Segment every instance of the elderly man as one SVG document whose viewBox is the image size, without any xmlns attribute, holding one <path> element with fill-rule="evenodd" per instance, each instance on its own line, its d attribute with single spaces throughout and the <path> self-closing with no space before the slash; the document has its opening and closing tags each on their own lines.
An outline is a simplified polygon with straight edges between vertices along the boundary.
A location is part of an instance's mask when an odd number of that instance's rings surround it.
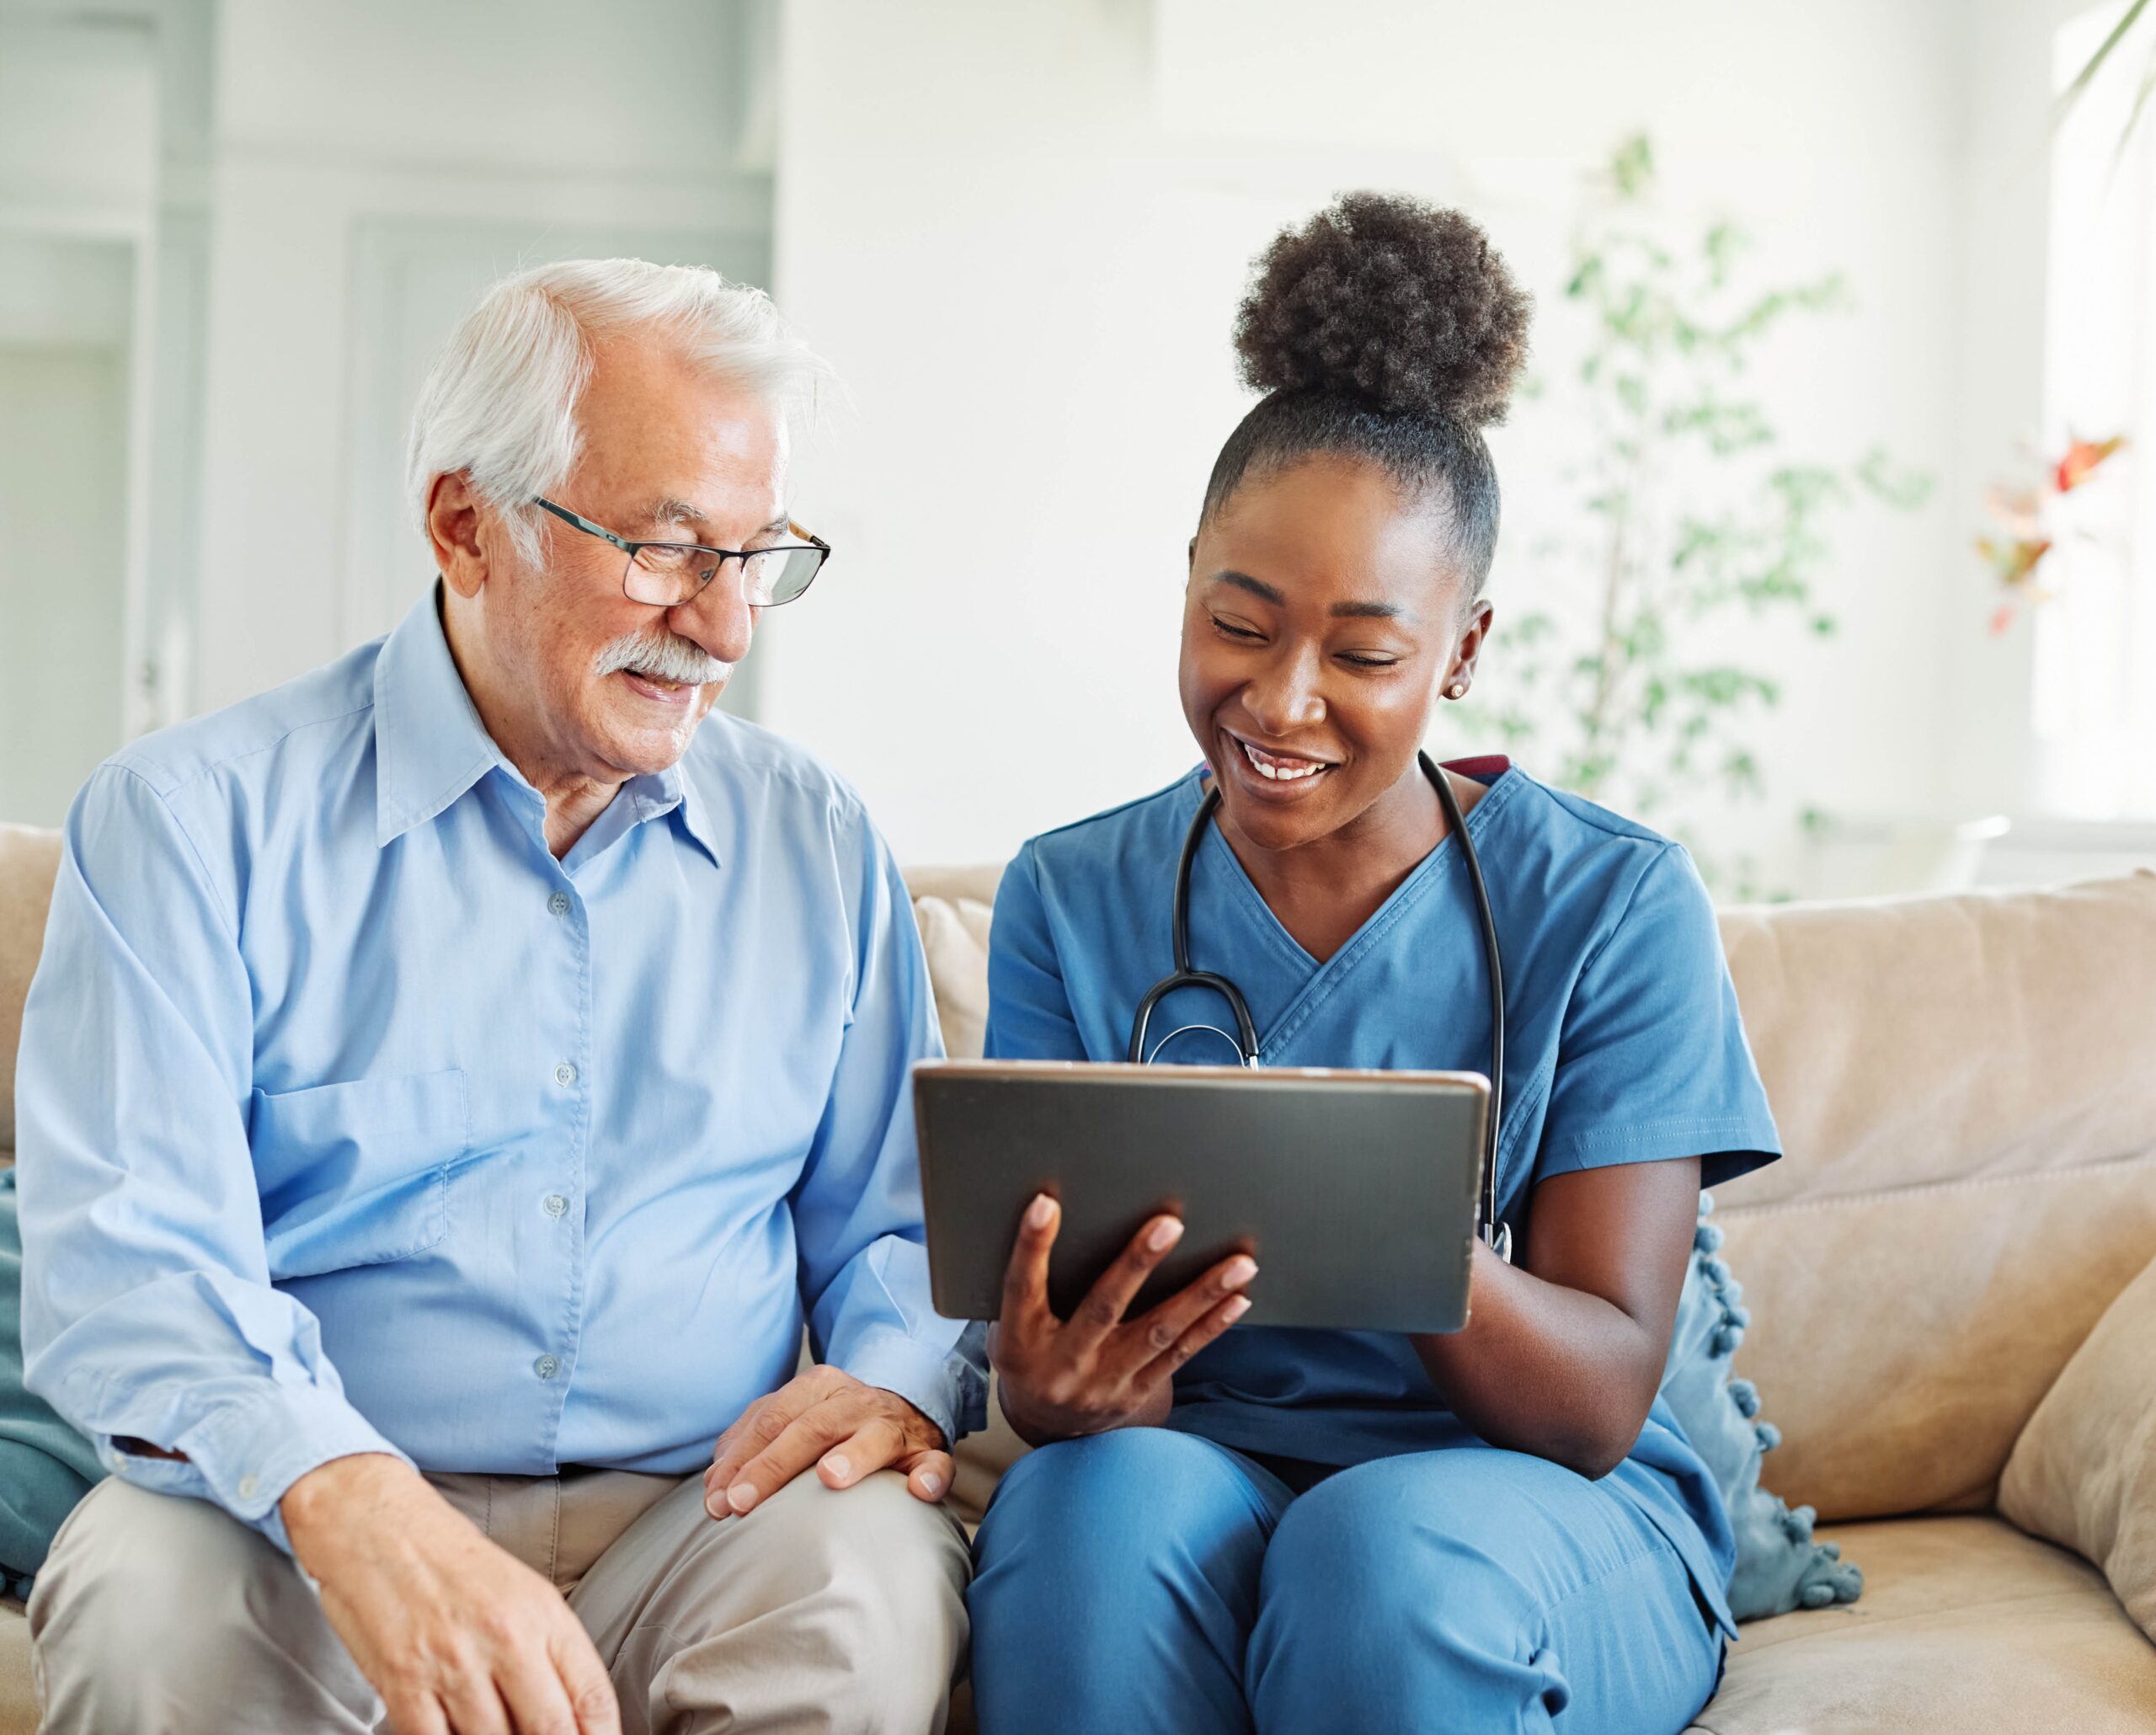
<svg viewBox="0 0 2156 1735">
<path fill-rule="evenodd" d="M 965 1631 L 963 1535 L 942 1508 L 951 1439 L 979 1417 L 983 1385 L 973 1343 L 930 1305 L 907 1075 L 939 1042 L 905 889 L 853 793 L 800 750 L 711 709 L 764 608 L 799 597 L 828 553 L 785 510 L 788 410 L 821 366 L 784 332 L 766 297 L 702 270 L 611 260 L 541 268 L 499 286 L 462 326 L 423 394 L 412 440 L 411 488 L 441 579 L 390 635 L 277 691 L 131 746 L 99 771 L 77 800 L 22 1040 L 19 1113 L 29 1383 L 100 1448 L 114 1471 L 64 1528 L 30 1609 L 49 1731 L 402 1731 L 923 1730 L 939 1727 Z M 820 1366 L 793 1378 L 804 1317 Z"/>
</svg>

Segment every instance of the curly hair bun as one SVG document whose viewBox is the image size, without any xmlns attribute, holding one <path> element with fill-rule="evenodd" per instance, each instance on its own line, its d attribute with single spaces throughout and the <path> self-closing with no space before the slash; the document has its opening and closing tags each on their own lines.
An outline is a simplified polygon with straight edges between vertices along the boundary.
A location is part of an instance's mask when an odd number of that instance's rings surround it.
<svg viewBox="0 0 2156 1735">
<path fill-rule="evenodd" d="M 1315 390 L 1360 396 L 1386 413 L 1454 419 L 1471 427 L 1500 421 L 1525 357 L 1531 303 L 1481 228 L 1462 214 L 1403 196 L 1364 191 L 1346 194 L 1302 226 L 1282 232 L 1256 263 L 1252 284 L 1239 311 L 1235 339 L 1245 383 L 1262 392 Z"/>
</svg>

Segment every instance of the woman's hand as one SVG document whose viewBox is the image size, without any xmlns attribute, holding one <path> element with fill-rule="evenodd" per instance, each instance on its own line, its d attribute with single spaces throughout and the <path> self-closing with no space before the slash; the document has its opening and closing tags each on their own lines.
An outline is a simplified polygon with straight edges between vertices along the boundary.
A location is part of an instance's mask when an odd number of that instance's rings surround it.
<svg viewBox="0 0 2156 1735">
<path fill-rule="evenodd" d="M 989 1356 L 997 1375 L 1004 1412 L 1018 1433 L 1031 1444 L 1163 1421 L 1170 1407 L 1173 1373 L 1240 1318 L 1251 1304 L 1243 1291 L 1257 1273 L 1256 1262 L 1243 1253 L 1228 1257 L 1182 1290 L 1133 1321 L 1123 1316 L 1150 1273 L 1181 1237 L 1184 1225 L 1174 1216 L 1161 1215 L 1145 1224 L 1066 1321 L 1050 1309 L 1046 1291 L 1049 1257 L 1061 1220 L 1057 1201 L 1043 1193 L 1032 1201 L 1018 1233 L 1006 1274 L 1001 1316 L 989 1334 Z"/>
</svg>

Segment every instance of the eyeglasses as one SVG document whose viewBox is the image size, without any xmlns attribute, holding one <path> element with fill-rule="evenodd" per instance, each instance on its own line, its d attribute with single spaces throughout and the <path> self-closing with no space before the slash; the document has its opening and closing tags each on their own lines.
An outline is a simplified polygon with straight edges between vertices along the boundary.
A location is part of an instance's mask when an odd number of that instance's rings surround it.
<svg viewBox="0 0 2156 1735">
<path fill-rule="evenodd" d="M 728 560 L 742 562 L 744 599 L 751 607 L 775 606 L 797 600 L 808 590 L 830 551 L 829 544 L 789 520 L 787 531 L 801 540 L 752 550 L 728 550 L 686 543 L 629 541 L 545 498 L 535 497 L 531 502 L 578 530 L 617 547 L 628 557 L 623 576 L 623 592 L 632 601 L 663 607 L 680 606 L 697 597 Z"/>
</svg>

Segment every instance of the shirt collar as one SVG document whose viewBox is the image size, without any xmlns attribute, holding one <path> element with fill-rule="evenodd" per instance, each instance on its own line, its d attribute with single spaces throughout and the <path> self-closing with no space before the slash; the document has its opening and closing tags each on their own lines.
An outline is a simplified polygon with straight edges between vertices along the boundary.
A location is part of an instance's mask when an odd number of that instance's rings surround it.
<svg viewBox="0 0 2156 1735">
<path fill-rule="evenodd" d="M 455 665 L 440 621 L 437 585 L 430 588 L 384 642 L 374 674 L 378 847 L 440 815 L 490 771 L 499 768 L 515 788 L 540 798 L 489 736 Z M 721 859 L 715 838 L 679 762 L 656 774 L 632 777 L 616 795 L 616 803 L 630 803 L 626 817 L 637 823 L 675 813 L 686 835 L 718 866 Z"/>
<path fill-rule="evenodd" d="M 637 802 L 636 816 L 638 820 L 658 818 L 670 812 L 675 816 L 683 832 L 706 853 L 714 867 L 723 866 L 718 844 L 702 803 L 697 800 L 680 761 L 657 774 L 638 777 L 627 784 L 616 799 L 632 798 Z"/>
<path fill-rule="evenodd" d="M 376 663 L 374 720 L 376 754 L 377 845 L 383 846 L 444 811 L 490 769 L 508 764 L 488 735 L 454 665 L 440 620 L 437 585 L 430 586 L 385 641 Z"/>
</svg>

